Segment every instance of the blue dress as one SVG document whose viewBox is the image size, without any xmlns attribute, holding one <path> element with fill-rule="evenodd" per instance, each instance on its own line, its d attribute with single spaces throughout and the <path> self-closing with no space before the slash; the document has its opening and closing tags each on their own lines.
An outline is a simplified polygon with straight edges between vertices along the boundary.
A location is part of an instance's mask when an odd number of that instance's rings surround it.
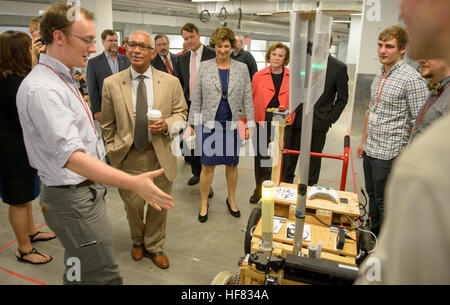
<svg viewBox="0 0 450 305">
<path fill-rule="evenodd" d="M 206 166 L 225 165 L 234 167 L 238 165 L 239 159 L 240 141 L 238 141 L 238 134 L 237 129 L 231 130 L 227 123 L 230 124 L 232 119 L 232 113 L 227 99 L 228 85 L 228 79 L 229 69 L 219 69 L 222 86 L 222 97 L 215 118 L 215 128 L 210 129 L 204 125 L 202 129 L 202 150 L 201 163 Z"/>
</svg>

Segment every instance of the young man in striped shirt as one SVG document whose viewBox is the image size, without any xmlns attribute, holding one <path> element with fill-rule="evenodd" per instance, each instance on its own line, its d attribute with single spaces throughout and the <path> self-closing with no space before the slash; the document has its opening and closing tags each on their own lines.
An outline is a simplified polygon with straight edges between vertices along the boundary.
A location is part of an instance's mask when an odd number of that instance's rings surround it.
<svg viewBox="0 0 450 305">
<path fill-rule="evenodd" d="M 393 161 L 404 148 L 408 145 L 412 127 L 428 95 L 427 82 L 421 77 L 419 73 L 406 63 L 403 58 L 407 48 L 408 36 L 405 30 L 399 26 L 392 26 L 382 31 L 378 38 L 378 54 L 379 60 L 382 65 L 380 73 L 375 77 L 371 87 L 371 102 L 368 109 L 361 143 L 357 151 L 358 158 L 363 158 L 363 164 L 366 188 L 369 199 L 369 216 L 371 220 L 371 229 L 374 234 L 378 235 L 383 219 L 384 191 Z"/>
</svg>

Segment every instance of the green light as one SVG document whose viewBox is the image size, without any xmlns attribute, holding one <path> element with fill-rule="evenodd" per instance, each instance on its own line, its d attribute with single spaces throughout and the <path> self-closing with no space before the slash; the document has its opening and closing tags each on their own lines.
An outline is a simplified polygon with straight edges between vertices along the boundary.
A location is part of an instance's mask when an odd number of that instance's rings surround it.
<svg viewBox="0 0 450 305">
<path fill-rule="evenodd" d="M 313 70 L 323 70 L 327 67 L 325 65 L 317 64 L 313 64 L 312 67 Z"/>
<path fill-rule="evenodd" d="M 300 76 L 306 76 L 306 72 L 305 71 L 301 71 L 300 74 Z"/>
</svg>

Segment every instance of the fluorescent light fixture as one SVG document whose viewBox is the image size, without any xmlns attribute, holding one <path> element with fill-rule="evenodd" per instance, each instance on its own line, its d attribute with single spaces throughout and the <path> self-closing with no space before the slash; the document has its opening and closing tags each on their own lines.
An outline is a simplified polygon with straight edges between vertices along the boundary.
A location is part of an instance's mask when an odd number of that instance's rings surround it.
<svg viewBox="0 0 450 305">
<path fill-rule="evenodd" d="M 349 14 L 352 16 L 362 16 L 362 13 L 355 13 L 353 14 Z"/>
<path fill-rule="evenodd" d="M 270 16 L 273 14 L 269 12 L 262 12 L 260 13 L 256 13 L 256 15 L 261 16 Z"/>
<path fill-rule="evenodd" d="M 340 20 L 336 20 L 332 22 L 335 23 L 343 23 L 350 24 L 351 22 L 352 21 Z"/>
<path fill-rule="evenodd" d="M 230 0 L 191 0 L 191 2 L 227 2 Z"/>
</svg>

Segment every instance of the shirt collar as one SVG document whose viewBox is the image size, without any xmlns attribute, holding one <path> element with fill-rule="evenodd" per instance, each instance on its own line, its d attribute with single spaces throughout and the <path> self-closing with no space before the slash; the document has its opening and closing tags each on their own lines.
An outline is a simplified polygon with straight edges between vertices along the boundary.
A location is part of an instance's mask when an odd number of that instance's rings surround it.
<svg viewBox="0 0 450 305">
<path fill-rule="evenodd" d="M 196 53 L 197 55 L 198 56 L 202 54 L 204 46 L 203 45 L 202 43 L 201 45 L 195 52 Z M 192 53 L 193 55 L 194 51 L 191 50 L 191 55 L 192 57 Z"/>
<path fill-rule="evenodd" d="M 232 53 L 233 57 L 236 57 L 244 53 L 242 52 L 245 50 L 241 49 L 238 53 L 236 53 L 233 51 Z"/>
<path fill-rule="evenodd" d="M 45 54 L 40 54 L 40 57 L 39 62 L 41 63 L 49 66 L 59 74 L 64 75 L 67 79 L 72 80 L 73 80 L 73 76 L 74 69 L 71 70 L 59 60 L 53 57 L 49 56 Z"/>
<path fill-rule="evenodd" d="M 390 74 L 394 71 L 398 69 L 405 64 L 405 60 L 403 59 L 402 59 L 397 63 L 390 69 L 389 74 Z M 384 64 L 381 68 L 381 73 L 384 74 L 385 70 Z"/>
<path fill-rule="evenodd" d="M 169 52 L 166 56 L 169 61 L 171 60 L 170 54 Z M 161 55 L 160 55 L 159 54 L 160 57 L 163 61 L 164 63 L 165 57 Z"/>
<path fill-rule="evenodd" d="M 145 72 L 141 74 L 134 70 L 132 66 L 130 67 L 131 69 L 131 77 L 134 81 L 139 75 L 145 75 L 147 78 L 152 79 L 152 68 L 151 64 L 148 69 Z"/>
<path fill-rule="evenodd" d="M 118 55 L 117 54 L 115 60 L 112 59 L 112 58 L 108 53 L 104 52 L 105 56 L 106 54 L 107 59 L 114 62 L 114 61 L 118 59 Z"/>
</svg>

